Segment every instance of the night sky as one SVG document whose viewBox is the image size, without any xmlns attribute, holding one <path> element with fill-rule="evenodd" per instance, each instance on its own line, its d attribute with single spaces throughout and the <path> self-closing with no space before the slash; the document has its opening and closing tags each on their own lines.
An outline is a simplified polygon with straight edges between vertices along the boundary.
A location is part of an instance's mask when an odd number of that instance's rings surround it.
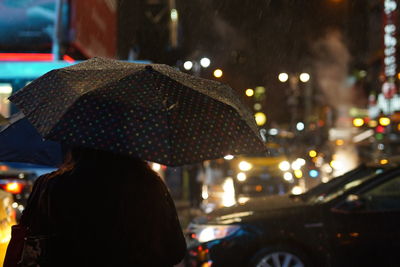
<svg viewBox="0 0 400 267">
<path fill-rule="evenodd" d="M 363 0 L 249 0 L 245 1 L 241 0 L 194 0 L 188 1 L 176 0 L 180 23 L 179 40 L 179 47 L 175 49 L 170 49 L 155 39 L 163 35 L 163 31 L 150 31 L 142 22 L 140 13 L 144 6 L 142 1 L 121 1 L 125 6 L 121 9 L 129 15 L 123 16 L 120 25 L 128 27 L 131 34 L 122 34 L 127 43 L 140 43 L 138 51 L 139 59 L 149 59 L 154 61 L 178 66 L 188 59 L 199 59 L 204 56 L 209 57 L 212 61 L 210 68 L 202 71 L 201 75 L 206 78 L 212 78 L 212 70 L 219 67 L 225 71 L 221 81 L 227 83 L 244 96 L 244 89 L 259 86 L 265 86 L 267 90 L 263 111 L 267 113 L 270 121 L 288 122 L 290 115 L 286 106 L 288 91 L 288 85 L 279 83 L 276 76 L 281 72 L 298 73 L 305 71 L 312 71 L 315 66 L 315 44 L 332 31 L 339 33 L 351 56 L 349 64 L 357 60 L 356 52 L 365 42 L 365 15 L 367 8 Z M 249 99 L 243 98 L 251 106 Z M 324 56 L 324 58 L 332 58 L 332 56 Z"/>
<path fill-rule="evenodd" d="M 329 31 L 336 30 L 343 33 L 344 43 L 347 37 L 345 32 L 354 19 L 358 18 L 362 12 L 358 6 L 360 1 L 310 0 L 306 1 L 294 0 L 262 0 L 240 1 L 236 0 L 214 1 L 186 1 L 180 6 L 183 32 L 183 45 L 187 56 L 203 53 L 213 59 L 215 66 L 224 69 L 226 74 L 222 80 L 228 83 L 243 95 L 245 89 L 260 85 L 265 86 L 267 90 L 265 110 L 270 119 L 282 122 L 288 121 L 290 116 L 286 104 L 288 86 L 277 81 L 277 74 L 283 71 L 290 73 L 298 73 L 312 70 L 314 53 L 313 48 L 316 41 L 324 37 Z M 349 14 L 353 14 L 355 9 L 359 10 L 356 17 L 352 15 L 350 21 Z M 203 74 L 211 77 L 210 73 Z M 345 44 L 350 47 L 351 42 Z"/>
</svg>

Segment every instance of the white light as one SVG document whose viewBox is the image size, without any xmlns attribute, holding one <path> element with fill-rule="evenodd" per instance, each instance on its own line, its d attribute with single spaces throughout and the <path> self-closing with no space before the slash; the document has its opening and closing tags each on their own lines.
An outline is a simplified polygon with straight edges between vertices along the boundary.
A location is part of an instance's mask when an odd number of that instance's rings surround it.
<svg viewBox="0 0 400 267">
<path fill-rule="evenodd" d="M 353 137 L 353 142 L 356 143 L 360 142 L 374 135 L 374 130 L 370 129 L 368 130 L 367 130 Z"/>
<path fill-rule="evenodd" d="M 296 162 L 299 162 L 300 165 L 303 166 L 307 163 L 306 162 L 303 158 L 298 158 L 297 157 Z"/>
<path fill-rule="evenodd" d="M 326 163 L 324 164 L 323 164 L 321 168 L 324 172 L 328 173 L 332 173 L 333 170 L 331 166 L 327 163 Z"/>
<path fill-rule="evenodd" d="M 185 63 L 184 61 L 183 67 L 186 69 L 184 70 L 188 70 L 192 69 L 193 65 L 194 64 L 190 61 L 186 61 Z"/>
<path fill-rule="evenodd" d="M 289 181 L 293 179 L 293 177 L 292 173 L 288 172 L 285 172 L 283 177 L 285 177 L 283 178 L 287 181 Z"/>
<path fill-rule="evenodd" d="M 300 81 L 306 83 L 304 82 L 308 82 L 310 79 L 310 75 L 307 73 L 301 73 L 299 77 Z"/>
<path fill-rule="evenodd" d="M 206 198 L 207 200 L 209 196 L 208 191 L 208 186 L 205 184 L 203 184 L 202 189 L 202 198 L 206 200 Z"/>
<path fill-rule="evenodd" d="M 198 234 L 198 241 L 201 242 L 207 242 L 212 240 L 219 239 L 223 238 L 233 233 L 239 229 L 239 226 L 235 225 L 209 225 L 205 226 L 199 226 L 200 230 Z"/>
<path fill-rule="evenodd" d="M 303 192 L 302 188 L 299 186 L 294 186 L 291 191 L 293 193 L 291 194 L 298 195 L 303 193 Z"/>
<path fill-rule="evenodd" d="M 6 83 L 2 83 L 1 85 L 0 83 L 0 94 L 11 94 L 12 92 L 12 87 L 11 85 Z"/>
<path fill-rule="evenodd" d="M 299 161 L 295 160 L 296 161 L 292 162 L 291 167 L 293 170 L 300 170 L 303 165 Z"/>
<path fill-rule="evenodd" d="M 272 135 L 277 135 L 278 133 L 278 129 L 274 128 L 272 128 L 269 130 L 269 134 Z"/>
<path fill-rule="evenodd" d="M 222 203 L 224 207 L 228 207 L 232 206 L 236 204 L 235 196 L 234 183 L 232 178 L 230 177 L 228 177 L 223 184 L 222 189 L 223 187 L 224 193 L 223 191 Z"/>
<path fill-rule="evenodd" d="M 247 178 L 246 174 L 242 172 L 241 172 L 237 174 L 237 180 L 241 182 L 244 182 Z"/>
<path fill-rule="evenodd" d="M 300 131 L 304 130 L 305 126 L 303 122 L 299 122 L 296 124 L 296 128 L 299 132 Z"/>
<path fill-rule="evenodd" d="M 279 166 L 278 166 L 280 170 L 284 171 L 288 171 L 290 168 L 291 167 L 289 162 L 287 161 L 283 161 L 281 162 L 280 162 Z"/>
<path fill-rule="evenodd" d="M 329 180 L 329 178 L 327 177 L 322 177 L 321 182 L 323 183 L 327 183 Z"/>
<path fill-rule="evenodd" d="M 209 67 L 211 62 L 209 58 L 204 57 L 204 59 L 203 57 L 200 61 L 200 65 L 205 68 Z"/>
<path fill-rule="evenodd" d="M 175 9 L 171 9 L 170 14 L 171 20 L 173 21 L 177 21 L 178 19 L 178 11 Z"/>
<path fill-rule="evenodd" d="M 252 168 L 252 164 L 249 163 L 245 161 L 241 161 L 238 166 L 241 171 L 247 171 L 251 169 Z"/>
<path fill-rule="evenodd" d="M 13 202 L 12 205 L 12 206 L 15 210 L 17 208 L 19 204 L 17 202 Z"/>
<path fill-rule="evenodd" d="M 289 77 L 287 73 L 280 73 L 278 76 L 279 81 L 284 82 L 286 82 L 287 81 Z"/>
<path fill-rule="evenodd" d="M 223 159 L 227 160 L 231 160 L 235 157 L 232 155 L 227 155 L 223 157 L 225 158 Z"/>
<path fill-rule="evenodd" d="M 250 200 L 250 198 L 248 197 L 239 197 L 238 202 L 240 204 L 244 204 Z"/>
<path fill-rule="evenodd" d="M 340 161 L 336 160 L 332 160 L 331 163 L 332 168 L 336 170 L 339 170 L 343 168 L 343 163 Z"/>
<path fill-rule="evenodd" d="M 161 170 L 161 165 L 157 163 L 152 163 L 152 169 L 157 172 Z"/>
<path fill-rule="evenodd" d="M 205 228 L 202 232 L 201 232 L 199 236 L 199 240 L 202 240 L 200 241 L 205 242 L 215 239 L 214 229 L 210 227 Z"/>
</svg>

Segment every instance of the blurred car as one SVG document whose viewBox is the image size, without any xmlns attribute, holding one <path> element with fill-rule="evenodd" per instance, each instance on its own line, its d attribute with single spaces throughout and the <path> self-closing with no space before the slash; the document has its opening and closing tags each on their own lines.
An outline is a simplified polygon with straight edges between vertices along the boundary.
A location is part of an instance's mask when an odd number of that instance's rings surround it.
<svg viewBox="0 0 400 267">
<path fill-rule="evenodd" d="M 12 194 L 0 189 L 0 263 L 3 267 L 3 262 L 8 244 L 10 240 L 11 236 L 11 226 L 16 223 L 16 211 L 12 208 L 13 198 Z"/>
<path fill-rule="evenodd" d="M 347 177 L 356 176 L 321 193 L 315 194 L 311 197 L 299 197 L 281 196 L 252 199 L 241 205 L 218 210 L 204 217 L 198 217 L 189 226 L 187 230 L 188 243 L 187 266 L 321 266 L 398 266 L 397 252 L 400 248 L 400 167 L 395 167 L 387 170 L 367 168 L 350 173 Z"/>
<path fill-rule="evenodd" d="M 34 182 L 37 177 L 35 173 L 23 170 L 12 168 L 6 165 L 0 165 L 0 188 L 7 192 L 11 193 L 13 197 L 12 207 L 16 210 L 17 218 L 18 221 L 21 214 L 25 207 Z"/>
</svg>

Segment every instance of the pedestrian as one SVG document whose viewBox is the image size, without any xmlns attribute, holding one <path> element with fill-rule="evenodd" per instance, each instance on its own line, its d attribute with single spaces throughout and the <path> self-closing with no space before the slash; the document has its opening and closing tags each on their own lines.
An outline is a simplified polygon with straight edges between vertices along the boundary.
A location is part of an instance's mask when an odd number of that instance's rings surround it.
<svg viewBox="0 0 400 267">
<path fill-rule="evenodd" d="M 30 237 L 34 237 L 36 246 L 40 246 L 38 251 L 34 244 L 30 249 L 30 253 L 25 249 L 23 266 L 35 266 L 28 263 L 32 256 L 40 267 L 55 266 L 114 266 L 173 266 L 183 259 L 186 249 L 186 245 L 172 198 L 162 180 L 148 165 L 145 161 L 133 157 L 82 147 L 74 147 L 69 153 L 62 166 L 55 172 L 41 176 L 36 181 L 32 193 L 22 217 L 21 222 L 29 227 Z"/>
</svg>

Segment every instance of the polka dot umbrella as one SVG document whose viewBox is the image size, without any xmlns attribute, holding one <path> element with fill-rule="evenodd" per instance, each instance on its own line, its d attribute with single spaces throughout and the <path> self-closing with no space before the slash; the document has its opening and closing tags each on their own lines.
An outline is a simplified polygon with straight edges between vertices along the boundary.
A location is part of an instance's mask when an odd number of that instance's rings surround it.
<svg viewBox="0 0 400 267">
<path fill-rule="evenodd" d="M 204 160 L 220 158 L 228 154 L 248 154 L 265 151 L 265 147 L 251 112 L 240 102 L 239 98 L 230 87 L 219 82 L 205 79 L 189 75 L 169 66 L 161 64 L 139 64 L 101 58 L 94 58 L 69 67 L 53 70 L 35 80 L 11 96 L 10 100 L 20 109 L 43 137 L 47 139 L 61 142 L 70 145 L 78 145 L 130 155 L 169 166 L 176 166 L 200 162 Z"/>
</svg>

